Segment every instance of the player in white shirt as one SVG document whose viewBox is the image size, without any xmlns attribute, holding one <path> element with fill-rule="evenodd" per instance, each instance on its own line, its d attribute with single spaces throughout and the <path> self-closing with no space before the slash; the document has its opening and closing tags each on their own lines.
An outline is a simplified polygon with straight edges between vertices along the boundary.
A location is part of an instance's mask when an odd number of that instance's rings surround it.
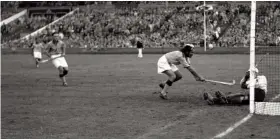
<svg viewBox="0 0 280 139">
<path fill-rule="evenodd" d="M 193 51 L 194 45 L 190 44 L 183 45 L 183 48 L 180 50 L 174 51 L 167 53 L 161 57 L 158 61 L 157 65 L 159 74 L 164 74 L 168 76 L 168 80 L 165 82 L 158 85 L 162 88 L 162 91 L 160 93 L 160 97 L 163 99 L 168 99 L 167 94 L 167 89 L 175 82 L 181 79 L 182 78 L 182 74 L 180 73 L 178 67 L 177 69 L 176 65 L 181 65 L 185 68 L 189 70 L 197 81 L 205 81 L 205 79 L 196 72 L 194 68 L 190 65 L 190 59 L 193 55 Z"/>
<path fill-rule="evenodd" d="M 219 91 L 215 92 L 215 94 L 216 97 L 211 96 L 211 94 L 209 93 L 204 93 L 204 98 L 207 102 L 209 105 L 218 104 L 246 104 L 248 105 L 249 104 L 250 96 L 249 91 L 244 92 L 240 93 L 232 94 L 228 95 L 228 96 L 223 93 Z M 258 102 L 263 102 L 267 93 L 267 80 L 265 76 L 263 75 L 257 75 L 258 71 L 258 69 L 256 68 L 254 69 L 255 79 L 254 78 L 255 86 L 255 101 Z M 248 70 L 245 75 L 242 79 L 240 83 L 242 89 L 249 89 L 250 87 L 250 73 Z"/>
<path fill-rule="evenodd" d="M 40 43 L 37 38 L 36 40 L 35 38 L 34 44 L 33 42 L 31 49 L 32 47 L 32 54 L 35 60 L 36 67 L 38 68 L 39 66 L 39 62 L 41 61 L 42 57 L 42 50 L 44 49 L 43 44 L 44 43 Z"/>
<path fill-rule="evenodd" d="M 67 86 L 66 78 L 65 77 L 68 73 L 69 72 L 68 65 L 65 58 L 66 47 L 65 43 L 61 40 L 60 41 L 61 37 L 58 33 L 54 33 L 53 36 L 53 40 L 47 44 L 46 53 L 47 56 L 52 58 L 53 59 L 52 61 L 53 65 L 57 68 L 59 72 L 59 76 L 63 83 L 63 86 Z"/>
</svg>

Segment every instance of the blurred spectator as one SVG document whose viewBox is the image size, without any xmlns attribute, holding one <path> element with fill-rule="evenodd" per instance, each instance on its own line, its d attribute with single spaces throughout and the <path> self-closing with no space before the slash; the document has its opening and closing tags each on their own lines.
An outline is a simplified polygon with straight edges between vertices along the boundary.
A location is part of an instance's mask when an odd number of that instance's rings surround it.
<svg viewBox="0 0 280 139">
<path fill-rule="evenodd" d="M 159 5 L 165 5 L 165 2 L 150 2 L 145 6 L 146 1 L 140 4 L 136 3 L 127 3 L 115 7 L 104 4 L 98 5 L 89 5 L 80 9 L 80 11 L 75 13 L 71 16 L 67 17 L 50 27 L 50 29 L 63 34 L 63 38 L 69 47 L 78 47 L 90 49 L 108 48 L 117 47 L 135 47 L 129 38 L 141 37 L 145 44 L 145 47 L 153 47 L 157 48 L 164 47 L 175 47 L 182 41 L 189 43 L 195 43 L 199 44 L 204 37 L 204 24 L 203 12 L 195 11 L 195 7 L 188 7 L 183 11 L 167 19 L 166 16 L 184 3 L 176 2 L 169 6 L 160 7 Z M 207 12 L 207 34 L 213 33 L 217 36 L 217 46 L 224 47 L 246 47 L 249 45 L 250 33 L 250 4 L 240 4 L 233 2 L 224 2 L 222 3 L 217 3 L 212 11 Z M 278 18 L 279 14 L 279 5 L 268 4 L 270 5 L 261 5 L 257 12 L 257 31 L 256 38 L 257 44 L 261 44 L 266 45 L 270 43 L 275 43 L 276 32 L 275 30 L 280 23 Z M 44 17 L 33 17 L 23 22 L 28 28 L 36 30 L 50 22 Z M 48 2 L 40 4 L 59 6 L 66 4 L 59 2 L 51 3 Z M 2 35 L 10 28 L 5 25 L 5 28 L 1 29 Z M 189 4 L 197 5 L 197 2 L 186 2 Z M 115 6 L 119 2 L 111 3 Z M 152 7 L 153 4 L 159 7 Z"/>
</svg>

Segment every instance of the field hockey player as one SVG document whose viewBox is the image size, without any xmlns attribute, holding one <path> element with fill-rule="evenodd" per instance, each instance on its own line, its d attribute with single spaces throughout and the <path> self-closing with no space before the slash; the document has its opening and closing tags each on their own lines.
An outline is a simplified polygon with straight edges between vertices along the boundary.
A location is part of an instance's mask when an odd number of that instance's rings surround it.
<svg viewBox="0 0 280 139">
<path fill-rule="evenodd" d="M 34 42 L 34 44 L 33 42 L 31 49 L 32 47 L 32 54 L 35 60 L 36 67 L 38 68 L 39 66 L 39 62 L 41 61 L 42 57 L 42 49 L 44 49 L 43 46 L 43 44 L 39 42 L 39 40 L 37 37 Z"/>
<path fill-rule="evenodd" d="M 231 95 L 226 95 L 222 92 L 218 91 L 215 92 L 215 97 L 214 97 L 209 93 L 204 93 L 204 100 L 206 100 L 209 105 L 220 104 L 218 105 L 225 104 L 236 104 L 241 105 L 243 104 L 248 105 L 249 103 L 250 96 L 249 91 L 239 93 L 229 94 Z M 255 84 L 255 90 L 254 88 L 255 94 L 255 98 L 254 98 L 256 102 L 263 102 L 267 93 L 267 80 L 265 76 L 263 75 L 256 75 L 258 74 L 258 70 L 256 67 L 253 71 L 255 76 L 254 80 Z M 240 84 L 242 89 L 249 89 L 250 85 L 250 73 L 248 70 L 245 75 L 241 80 Z"/>
<path fill-rule="evenodd" d="M 179 50 L 174 51 L 167 53 L 161 57 L 159 59 L 157 65 L 158 70 L 157 68 L 159 74 L 164 74 L 168 76 L 168 80 L 163 83 L 159 84 L 159 85 L 162 89 L 162 91 L 160 93 L 160 97 L 163 99 L 168 99 L 167 95 L 167 91 L 169 87 L 173 85 L 173 83 L 174 83 L 182 78 L 182 74 L 180 73 L 178 67 L 177 69 L 176 65 L 181 65 L 185 68 L 189 70 L 197 81 L 205 81 L 205 79 L 196 72 L 194 68 L 190 65 L 190 59 L 193 55 L 193 53 L 194 45 L 190 44 L 185 44 L 187 45 L 181 44 L 182 46 L 183 47 Z"/>
<path fill-rule="evenodd" d="M 65 57 L 66 47 L 64 42 L 60 40 L 61 36 L 57 33 L 54 33 L 53 36 L 53 40 L 47 44 L 47 51 L 46 55 L 47 55 L 54 60 L 52 60 L 53 65 L 57 68 L 59 72 L 59 76 L 63 83 L 63 86 L 67 86 L 66 78 L 65 77 L 68 73 L 69 72 L 68 65 L 66 61 L 64 55 Z"/>
</svg>

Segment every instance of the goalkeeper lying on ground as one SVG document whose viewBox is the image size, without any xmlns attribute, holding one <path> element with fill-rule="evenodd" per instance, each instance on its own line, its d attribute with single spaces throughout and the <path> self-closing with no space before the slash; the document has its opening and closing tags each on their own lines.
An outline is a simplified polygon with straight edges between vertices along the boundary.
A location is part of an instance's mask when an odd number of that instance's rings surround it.
<svg viewBox="0 0 280 139">
<path fill-rule="evenodd" d="M 241 104 L 239 105 L 245 104 L 249 104 L 250 97 L 249 95 L 249 91 L 234 94 L 226 95 L 223 93 L 219 91 L 215 92 L 215 94 L 216 97 L 211 96 L 211 94 L 209 93 L 205 93 L 203 94 L 204 100 L 206 100 L 209 105 L 220 104 L 220 105 L 225 104 Z M 263 75 L 257 75 L 258 71 L 259 70 L 255 68 L 254 72 L 255 76 L 255 100 L 256 102 L 260 102 L 264 101 L 265 97 L 267 93 L 267 80 L 265 76 Z M 250 73 L 248 70 L 245 75 L 245 77 L 243 77 L 240 83 L 242 89 L 248 89 L 251 87 L 249 86 L 250 80 Z"/>
</svg>

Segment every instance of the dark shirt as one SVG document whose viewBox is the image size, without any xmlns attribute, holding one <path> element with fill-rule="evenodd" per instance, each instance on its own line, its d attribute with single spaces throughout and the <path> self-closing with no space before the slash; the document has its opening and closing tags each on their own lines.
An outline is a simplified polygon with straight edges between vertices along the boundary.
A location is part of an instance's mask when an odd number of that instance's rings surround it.
<svg viewBox="0 0 280 139">
<path fill-rule="evenodd" d="M 143 43 L 139 41 L 137 41 L 137 48 L 143 48 Z"/>
</svg>

